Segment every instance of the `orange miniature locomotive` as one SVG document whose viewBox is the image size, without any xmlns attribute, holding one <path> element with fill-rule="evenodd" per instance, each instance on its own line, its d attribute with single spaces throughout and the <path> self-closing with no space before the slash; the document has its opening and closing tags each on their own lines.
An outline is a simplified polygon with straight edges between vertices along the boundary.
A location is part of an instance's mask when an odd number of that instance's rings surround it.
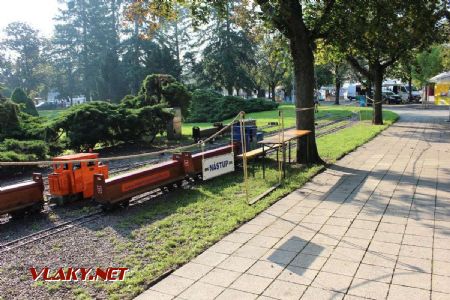
<svg viewBox="0 0 450 300">
<path fill-rule="evenodd" d="M 108 176 L 108 167 L 105 165 L 101 165 L 98 160 L 98 153 L 81 153 L 77 154 L 61 156 L 53 158 L 54 163 L 53 166 L 53 173 L 48 176 L 50 190 L 50 194 L 60 200 L 78 199 L 82 198 L 87 199 L 93 197 L 93 186 L 94 174 L 102 174 L 106 179 Z M 70 162 L 80 160 L 82 162 Z"/>
</svg>

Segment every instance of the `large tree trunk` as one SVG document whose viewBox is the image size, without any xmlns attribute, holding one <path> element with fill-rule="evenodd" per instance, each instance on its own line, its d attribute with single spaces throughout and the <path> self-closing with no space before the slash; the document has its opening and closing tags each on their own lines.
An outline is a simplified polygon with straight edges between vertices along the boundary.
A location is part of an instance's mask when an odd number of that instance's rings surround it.
<svg viewBox="0 0 450 300">
<path fill-rule="evenodd" d="M 374 85 L 375 91 L 374 96 L 374 100 L 373 107 L 374 105 L 373 114 L 373 124 L 376 125 L 382 125 L 383 123 L 382 108 L 382 90 L 383 72 L 383 68 L 380 66 L 375 66 L 372 70 L 372 74 Z"/>
<path fill-rule="evenodd" d="M 410 77 L 408 77 L 408 103 L 410 100 L 411 102 L 413 98 L 412 95 L 412 78 Z"/>
<path fill-rule="evenodd" d="M 336 76 L 335 83 L 335 105 L 339 105 L 340 103 L 339 104 L 340 92 L 341 82 L 339 78 L 337 77 Z"/>
<path fill-rule="evenodd" d="M 233 96 L 233 86 L 228 86 L 227 89 L 228 96 Z"/>
<path fill-rule="evenodd" d="M 271 93 L 271 97 L 272 101 L 276 102 L 274 101 L 276 101 L 275 96 L 275 84 L 274 84 L 270 86 Z"/>
<path fill-rule="evenodd" d="M 290 46 L 294 64 L 294 69 L 296 89 L 296 128 L 300 130 L 310 130 L 311 132 L 307 138 L 299 138 L 296 156 L 298 163 L 323 163 L 323 162 L 319 155 L 317 148 L 315 136 L 314 93 L 315 80 L 314 77 L 314 55 L 310 44 L 306 42 L 299 34 L 296 34 L 291 40 Z"/>
</svg>

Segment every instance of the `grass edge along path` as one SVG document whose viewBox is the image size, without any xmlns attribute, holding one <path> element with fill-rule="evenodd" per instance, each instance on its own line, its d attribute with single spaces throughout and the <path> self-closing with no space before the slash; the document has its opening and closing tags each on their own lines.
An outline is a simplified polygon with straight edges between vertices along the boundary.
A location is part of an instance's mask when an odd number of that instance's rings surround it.
<svg viewBox="0 0 450 300">
<path fill-rule="evenodd" d="M 87 289 L 81 298 L 86 299 L 87 294 L 96 293 L 91 288 L 103 290 L 109 299 L 130 299 L 148 289 L 154 280 L 169 270 L 178 267 L 191 260 L 225 236 L 260 213 L 286 195 L 299 188 L 327 167 L 322 165 L 312 165 L 299 168 L 291 168 L 283 185 L 268 196 L 252 206 L 248 206 L 245 202 L 241 186 L 242 177 L 234 173 L 197 185 L 191 190 L 170 193 L 165 200 L 151 206 L 150 210 L 143 210 L 120 224 L 125 228 L 131 228 L 128 243 L 118 243 L 117 248 L 123 255 L 115 261 L 122 266 L 129 267 L 130 271 L 123 282 L 99 285 Z M 375 126 L 365 121 L 332 134 L 317 138 L 320 155 L 330 164 L 369 141 L 397 120 L 398 116 L 393 112 L 384 111 L 385 125 Z M 253 194 L 259 194 L 276 181 L 276 170 L 268 171 L 266 180 L 262 183 L 259 168 L 257 168 L 252 190 Z"/>
</svg>

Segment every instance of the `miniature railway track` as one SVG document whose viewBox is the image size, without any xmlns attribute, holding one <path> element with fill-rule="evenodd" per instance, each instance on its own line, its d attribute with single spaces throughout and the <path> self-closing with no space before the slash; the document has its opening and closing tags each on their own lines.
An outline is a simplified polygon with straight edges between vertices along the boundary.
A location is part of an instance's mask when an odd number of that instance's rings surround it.
<svg viewBox="0 0 450 300">
<path fill-rule="evenodd" d="M 92 213 L 82 216 L 76 218 L 56 225 L 10 241 L 0 245 L 0 254 L 2 254 L 24 246 L 53 236 L 65 231 L 76 228 L 80 225 L 94 221 L 100 218 L 105 214 L 104 211 L 100 209 Z M 131 207 L 151 200 L 157 197 L 165 195 L 165 194 L 170 191 L 163 188 L 159 188 L 136 196 L 130 201 L 129 207 Z M 192 183 L 196 181 L 194 178 L 187 182 Z"/>
<path fill-rule="evenodd" d="M 101 217 L 103 213 L 102 211 L 96 211 L 96 212 L 76 218 L 48 228 L 39 231 L 31 234 L 8 242 L 0 245 L 0 254 L 13 250 L 18 248 L 38 241 L 52 236 L 80 225 L 86 223 L 91 222 Z"/>
</svg>

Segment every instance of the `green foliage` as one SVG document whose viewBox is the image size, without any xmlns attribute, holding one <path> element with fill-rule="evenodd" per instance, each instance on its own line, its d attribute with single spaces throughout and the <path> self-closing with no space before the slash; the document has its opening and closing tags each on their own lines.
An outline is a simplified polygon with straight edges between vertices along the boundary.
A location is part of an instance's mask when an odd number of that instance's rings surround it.
<svg viewBox="0 0 450 300">
<path fill-rule="evenodd" d="M 166 124 L 173 118 L 172 114 L 165 112 L 162 105 L 145 106 L 138 108 L 128 108 L 122 105 L 116 105 L 105 102 L 90 102 L 72 107 L 55 119 L 52 125 L 53 131 L 57 132 L 61 131 L 65 133 L 68 145 L 71 149 L 84 149 L 93 148 L 99 143 L 106 145 L 113 145 L 118 142 L 134 142 L 144 140 L 153 141 L 157 134 L 162 134 L 166 128 Z"/>
<path fill-rule="evenodd" d="M 0 142 L 0 161 L 8 162 L 33 161 L 34 160 L 46 159 L 50 153 L 49 145 L 44 141 L 40 140 L 33 140 L 21 141 L 14 139 L 6 139 L 2 142 Z M 0 176 L 7 176 L 24 170 L 26 167 L 14 166 L 8 166 L 6 167 L 0 167 Z"/>
<path fill-rule="evenodd" d="M 233 96 L 223 96 L 216 92 L 208 90 L 203 90 L 199 89 L 194 91 L 192 97 L 192 103 L 190 109 L 190 113 L 189 122 L 211 122 L 222 121 L 228 118 L 236 116 L 241 111 L 248 112 L 246 113 L 277 109 L 278 104 L 272 101 L 263 98 L 249 99 Z"/>
<path fill-rule="evenodd" d="M 126 107 L 131 108 L 141 108 L 145 106 L 161 105 L 165 105 L 168 107 L 180 107 L 184 117 L 188 116 L 188 110 L 191 99 L 191 94 L 183 84 L 175 80 L 173 76 L 165 74 L 153 74 L 146 77 L 143 83 L 139 94 L 135 97 L 128 95 L 122 100 L 121 104 Z"/>
<path fill-rule="evenodd" d="M 414 81 L 417 85 L 421 87 L 425 85 L 428 80 L 439 73 L 444 69 L 442 64 L 443 60 L 442 53 L 442 47 L 438 46 L 434 46 L 427 50 L 417 54 L 415 58 L 415 63 L 412 68 L 412 77 Z"/>
<path fill-rule="evenodd" d="M 8 100 L 0 99 L 0 141 L 6 137 L 12 136 L 18 134 L 20 131 L 19 108 L 19 106 Z"/>
<path fill-rule="evenodd" d="M 7 152 L 11 153 L 12 152 L 21 153 L 17 155 L 22 155 L 31 156 L 35 159 L 45 159 L 49 153 L 49 148 L 46 142 L 41 140 L 33 140 L 21 141 L 14 139 L 5 139 L 0 145 L 0 152 Z"/>
<path fill-rule="evenodd" d="M 37 116 L 39 115 L 33 102 L 25 93 L 21 88 L 16 88 L 13 92 L 11 98 L 12 101 L 20 105 L 21 112 L 22 111 L 33 116 Z"/>
<path fill-rule="evenodd" d="M 73 106 L 55 120 L 53 127 L 55 131 L 61 130 L 65 132 L 70 147 L 75 149 L 88 148 L 93 148 L 96 144 L 101 142 L 106 143 L 113 140 L 113 133 L 111 129 L 111 124 L 118 118 L 115 106 L 106 102 L 90 102 L 81 105 Z"/>
</svg>

